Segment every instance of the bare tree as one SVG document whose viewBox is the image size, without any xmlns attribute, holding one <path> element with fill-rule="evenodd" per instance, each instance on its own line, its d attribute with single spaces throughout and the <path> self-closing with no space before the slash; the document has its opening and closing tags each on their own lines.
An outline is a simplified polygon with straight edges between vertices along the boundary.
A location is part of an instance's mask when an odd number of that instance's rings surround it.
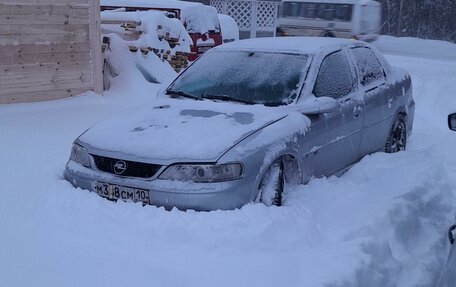
<svg viewBox="0 0 456 287">
<path fill-rule="evenodd" d="M 383 18 L 382 33 L 397 36 L 409 36 L 430 39 L 441 39 L 456 42 L 456 0 L 379 0 L 382 4 Z"/>
</svg>

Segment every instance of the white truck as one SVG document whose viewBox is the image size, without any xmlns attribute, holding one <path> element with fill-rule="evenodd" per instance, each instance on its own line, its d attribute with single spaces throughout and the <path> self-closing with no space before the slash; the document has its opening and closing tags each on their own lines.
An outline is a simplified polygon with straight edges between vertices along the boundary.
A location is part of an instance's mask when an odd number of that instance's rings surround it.
<svg viewBox="0 0 456 287">
<path fill-rule="evenodd" d="M 282 0 L 280 6 L 277 24 L 276 36 L 319 36 L 328 37 L 351 38 L 366 41 L 371 41 L 376 40 L 380 32 L 381 24 L 381 5 L 379 2 L 370 0 Z"/>
</svg>

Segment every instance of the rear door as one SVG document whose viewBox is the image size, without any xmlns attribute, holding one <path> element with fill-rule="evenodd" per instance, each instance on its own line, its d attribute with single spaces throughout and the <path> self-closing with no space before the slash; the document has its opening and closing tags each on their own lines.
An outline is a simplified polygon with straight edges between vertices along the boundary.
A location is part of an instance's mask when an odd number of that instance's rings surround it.
<svg viewBox="0 0 456 287">
<path fill-rule="evenodd" d="M 360 148 L 361 156 L 377 151 L 383 148 L 390 129 L 390 121 L 387 121 L 391 115 L 390 107 L 392 99 L 390 94 L 386 85 L 386 75 L 385 71 L 372 50 L 367 47 L 356 47 L 349 50 L 353 56 L 359 79 L 364 95 L 364 105 L 365 111 L 363 127 L 363 133 Z"/>
</svg>

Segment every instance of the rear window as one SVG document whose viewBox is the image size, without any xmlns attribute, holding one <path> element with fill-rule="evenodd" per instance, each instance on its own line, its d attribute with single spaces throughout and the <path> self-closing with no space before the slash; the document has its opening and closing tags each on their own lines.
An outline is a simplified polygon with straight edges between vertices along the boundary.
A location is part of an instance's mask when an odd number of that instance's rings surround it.
<svg viewBox="0 0 456 287">
<path fill-rule="evenodd" d="M 316 3 L 290 2 L 283 2 L 282 6 L 281 15 L 284 17 L 291 17 L 313 19 L 321 19 L 335 21 L 351 21 L 352 15 L 353 5 L 349 4 Z"/>
<path fill-rule="evenodd" d="M 368 48 L 362 47 L 358 47 L 360 48 L 355 48 L 351 49 L 355 60 L 360 79 L 361 84 L 364 86 L 379 84 L 384 82 L 385 78 L 383 67 L 382 67 L 374 53 Z"/>
</svg>

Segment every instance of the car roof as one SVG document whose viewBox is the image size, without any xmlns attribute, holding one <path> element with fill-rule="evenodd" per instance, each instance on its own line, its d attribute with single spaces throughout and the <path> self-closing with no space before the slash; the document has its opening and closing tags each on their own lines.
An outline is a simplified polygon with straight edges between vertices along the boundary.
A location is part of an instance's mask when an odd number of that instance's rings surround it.
<svg viewBox="0 0 456 287">
<path fill-rule="evenodd" d="M 324 49 L 335 48 L 339 48 L 347 46 L 364 46 L 362 42 L 354 40 L 323 37 L 267 37 L 263 38 L 249 39 L 236 41 L 216 47 L 214 50 L 240 50 L 257 51 L 298 53 L 301 54 L 315 54 Z"/>
</svg>

